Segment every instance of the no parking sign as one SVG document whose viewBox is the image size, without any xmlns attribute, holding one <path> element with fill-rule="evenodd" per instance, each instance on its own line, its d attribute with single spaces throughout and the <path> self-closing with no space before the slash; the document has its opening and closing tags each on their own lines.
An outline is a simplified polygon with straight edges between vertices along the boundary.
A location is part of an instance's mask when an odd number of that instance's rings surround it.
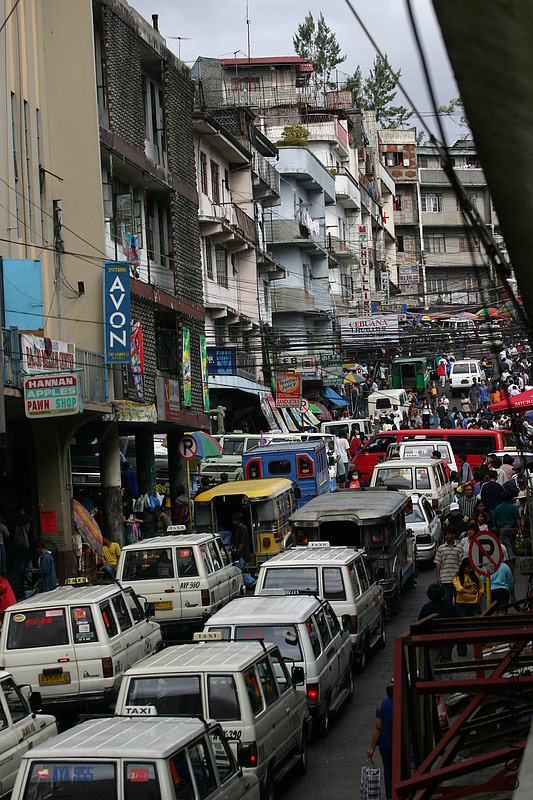
<svg viewBox="0 0 533 800">
<path fill-rule="evenodd" d="M 186 435 L 179 441 L 178 448 L 180 456 L 186 460 L 192 459 L 196 455 L 197 449 L 197 444 L 194 438 Z"/>
<path fill-rule="evenodd" d="M 493 574 L 499 567 L 502 561 L 503 556 L 501 544 L 499 538 L 494 534 L 488 531 L 481 531 L 474 535 L 469 546 L 469 556 L 472 567 L 479 574 L 487 577 Z"/>
</svg>

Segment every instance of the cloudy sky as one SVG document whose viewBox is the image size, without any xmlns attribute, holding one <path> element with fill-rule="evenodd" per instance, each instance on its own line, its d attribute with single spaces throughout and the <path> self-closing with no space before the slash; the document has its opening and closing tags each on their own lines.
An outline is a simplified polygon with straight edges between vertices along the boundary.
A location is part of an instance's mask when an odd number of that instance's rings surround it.
<svg viewBox="0 0 533 800">
<path fill-rule="evenodd" d="M 150 22 L 154 13 L 159 14 L 159 29 L 176 55 L 181 48 L 181 58 L 191 66 L 198 55 L 213 57 L 233 57 L 235 51 L 247 52 L 246 0 L 129 0 L 130 4 Z M 309 10 L 316 19 L 322 10 L 328 25 L 336 34 L 346 60 L 339 68 L 339 79 L 343 79 L 360 65 L 365 76 L 376 55 L 344 0 L 248 0 L 251 53 L 253 57 L 294 54 L 292 37 Z M 435 131 L 434 118 L 429 114 L 430 107 L 411 33 L 404 0 L 382 0 L 378 3 L 353 0 L 353 4 L 382 50 L 387 53 L 394 69 L 401 68 L 401 79 L 419 110 Z M 445 103 L 458 94 L 430 0 L 414 0 L 417 18 L 437 91 L 439 104 Z M 447 124 L 449 138 L 465 134 L 457 125 Z M 396 102 L 406 105 L 404 99 L 398 96 Z M 169 37 L 183 37 L 181 42 Z"/>
</svg>

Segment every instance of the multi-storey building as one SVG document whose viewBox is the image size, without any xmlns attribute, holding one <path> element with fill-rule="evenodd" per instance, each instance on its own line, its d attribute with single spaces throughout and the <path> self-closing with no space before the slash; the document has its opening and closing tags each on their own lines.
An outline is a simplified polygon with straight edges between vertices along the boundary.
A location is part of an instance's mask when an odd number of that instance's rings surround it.
<svg viewBox="0 0 533 800">
<path fill-rule="evenodd" d="M 193 131 L 191 114 L 194 87 L 187 68 L 166 47 L 163 37 L 122 0 L 52 0 L 16 6 L 1 35 L 4 52 L 0 97 L 3 111 L 0 124 L 0 229 L 2 258 L 4 386 L 8 453 L 2 500 L 8 515 L 22 502 L 32 509 L 36 534 L 45 533 L 56 552 L 61 573 L 73 570 L 71 454 L 82 441 L 88 444 L 101 474 L 96 500 L 103 505 L 105 531 L 120 539 L 123 530 L 120 479 L 119 434 L 136 434 L 139 481 L 141 489 L 155 492 L 153 432 L 159 430 L 168 434 L 171 489 L 174 494 L 182 470 L 176 446 L 181 431 L 208 426 L 201 357 L 204 332 L 204 312 Z M 71 385 L 81 384 L 80 397 L 67 416 L 62 407 L 22 398 L 22 380 L 26 374 L 41 382 L 52 371 Z M 132 336 L 132 348 L 124 346 L 121 363 L 105 363 L 108 343 L 105 324 L 119 326 L 124 343 Z M 112 292 L 104 315 L 103 290 L 106 261 L 129 264 Z M 110 301 L 116 304 L 116 316 L 108 317 Z M 122 303 L 129 294 L 131 314 Z"/>
</svg>

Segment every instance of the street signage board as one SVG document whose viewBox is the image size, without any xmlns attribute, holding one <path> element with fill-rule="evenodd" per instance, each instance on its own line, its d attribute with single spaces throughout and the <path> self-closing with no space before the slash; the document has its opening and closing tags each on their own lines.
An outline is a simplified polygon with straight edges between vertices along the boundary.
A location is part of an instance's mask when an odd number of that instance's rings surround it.
<svg viewBox="0 0 533 800">
<path fill-rule="evenodd" d="M 25 415 L 29 418 L 45 418 L 55 416 L 63 416 L 79 414 L 82 410 L 82 401 L 79 378 L 77 374 L 64 372 L 59 374 L 43 374 L 24 377 L 23 388 Z"/>
<path fill-rule="evenodd" d="M 362 347 L 368 346 L 371 341 L 380 344 L 386 342 L 399 342 L 399 322 L 397 314 L 384 314 L 382 315 L 374 315 L 367 317 L 360 317 L 342 316 L 339 318 L 340 324 L 342 346 L 358 345 Z"/>
<path fill-rule="evenodd" d="M 300 373 L 276 373 L 276 404 L 277 408 L 288 407 L 300 408 L 302 395 L 302 378 Z"/>
<path fill-rule="evenodd" d="M 191 436 L 186 435 L 179 441 L 178 448 L 180 456 L 186 460 L 192 459 L 196 456 L 197 448 L 197 444 L 194 438 Z"/>
<path fill-rule="evenodd" d="M 481 531 L 476 534 L 471 541 L 469 547 L 469 556 L 472 567 L 479 574 L 485 576 L 490 576 L 498 569 L 502 561 L 503 555 L 500 540 L 495 534 L 488 531 Z"/>
<path fill-rule="evenodd" d="M 130 300 L 130 267 L 128 262 L 104 262 L 103 296 L 104 316 L 104 336 L 105 340 L 104 353 L 106 364 L 129 364 L 131 360 L 131 323 Z"/>
</svg>

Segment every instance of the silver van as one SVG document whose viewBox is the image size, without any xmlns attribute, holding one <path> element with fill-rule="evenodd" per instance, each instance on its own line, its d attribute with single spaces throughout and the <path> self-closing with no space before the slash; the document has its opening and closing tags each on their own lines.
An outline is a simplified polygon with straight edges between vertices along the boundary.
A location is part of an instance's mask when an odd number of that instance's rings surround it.
<svg viewBox="0 0 533 800">
<path fill-rule="evenodd" d="M 313 731 L 321 736 L 328 736 L 330 714 L 338 710 L 344 702 L 352 702 L 354 694 L 354 681 L 352 667 L 352 650 L 349 632 L 352 620 L 346 616 L 342 621 L 338 620 L 329 602 L 310 595 L 288 596 L 282 593 L 275 596 L 263 596 L 245 597 L 235 600 L 211 618 L 204 629 L 210 632 L 220 632 L 225 640 L 247 641 L 258 638 L 276 644 L 287 663 L 303 667 L 308 705 L 313 722 Z"/>
</svg>

